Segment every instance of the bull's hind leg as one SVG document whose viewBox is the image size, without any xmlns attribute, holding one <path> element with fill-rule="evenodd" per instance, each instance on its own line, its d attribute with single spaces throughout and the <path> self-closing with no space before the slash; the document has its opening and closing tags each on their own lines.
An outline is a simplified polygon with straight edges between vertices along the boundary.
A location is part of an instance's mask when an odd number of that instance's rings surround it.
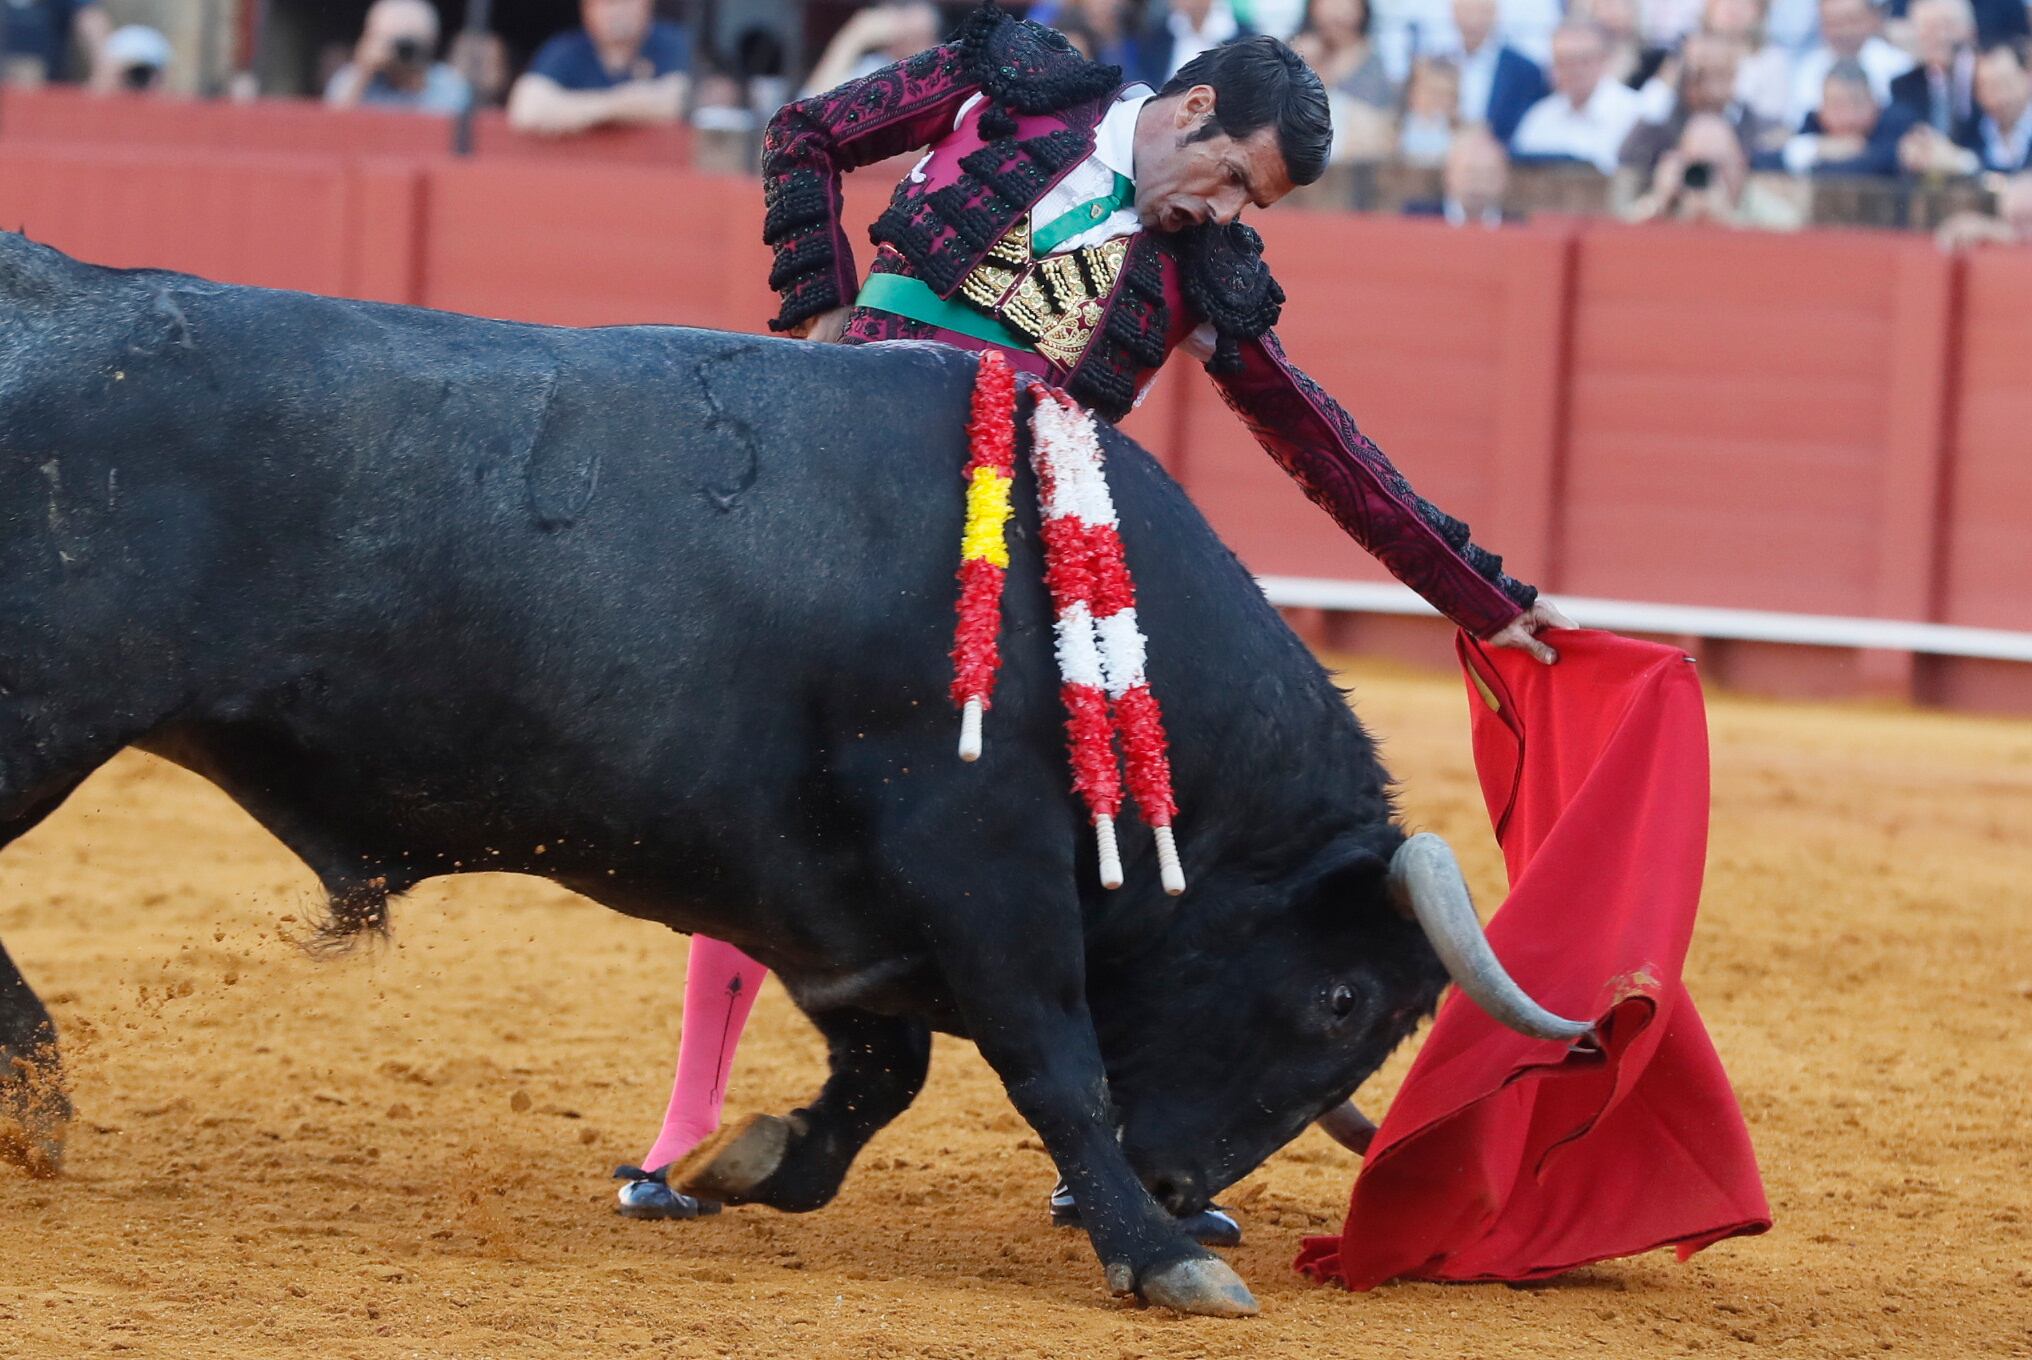
<svg viewBox="0 0 2032 1360">
<path fill-rule="evenodd" d="M 4 949 L 0 946 L 0 1160 L 24 1167 L 33 1175 L 52 1176 L 60 1169 L 67 1130 L 73 1113 L 51 1016 Z M 57 788 L 4 811 L 15 814 L 0 821 L 0 851 L 5 849 L 54 811 L 85 777 L 78 775 L 61 780 Z"/>
<path fill-rule="evenodd" d="M 4 948 L 0 946 L 0 1159 L 23 1167 L 34 1175 L 53 1175 L 60 1168 L 66 1132 L 72 1113 L 57 1048 L 56 1031 L 47 1011 L 21 975 Z"/>
<path fill-rule="evenodd" d="M 830 1076 L 814 1102 L 783 1117 L 757 1115 L 707 1140 L 670 1170 L 669 1181 L 688 1194 L 729 1203 L 758 1203 L 792 1213 L 820 1208 L 834 1197 L 854 1159 L 874 1134 L 907 1108 L 921 1088 L 929 1065 L 930 1037 L 926 1025 L 855 1010 L 835 1010 L 811 1016 L 828 1041 Z"/>
</svg>

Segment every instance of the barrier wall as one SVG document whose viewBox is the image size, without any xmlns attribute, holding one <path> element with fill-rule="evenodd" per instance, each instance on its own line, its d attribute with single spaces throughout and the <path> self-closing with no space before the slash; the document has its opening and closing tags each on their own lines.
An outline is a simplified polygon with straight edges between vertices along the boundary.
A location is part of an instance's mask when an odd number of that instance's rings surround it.
<svg viewBox="0 0 2032 1360">
<path fill-rule="evenodd" d="M 1999 251 L 1948 260 L 1921 239 L 1857 231 L 1789 236 L 1557 223 L 1484 234 L 1417 221 L 1284 211 L 1259 220 L 1290 302 L 1280 331 L 1288 348 L 1432 499 L 1462 517 L 1525 578 L 1572 595 L 1928 621 L 2032 631 L 2032 459 L 2032 251 Z M 67 92 L 53 104 L 12 93 L 0 107 L 0 220 L 96 262 L 178 268 L 219 278 L 564 324 L 658 322 L 759 330 L 772 308 L 755 182 L 698 174 L 662 159 L 675 143 L 622 139 L 456 159 L 389 116 L 187 105 L 180 139 L 128 141 L 121 118 Z M 1244 560 L 1264 574 L 1383 580 L 1382 573 L 1259 452 L 1201 375 L 1175 364 L 1127 424 L 1173 468 Z M 1962 706 L 2032 712 L 2032 666 L 1768 645 L 1718 644 L 1702 648 L 1721 680 L 1783 692 L 1899 694 Z M 1367 619 L 1337 622 L 1327 640 L 1443 657 L 1446 633 L 1434 623 Z M 899 162 L 850 179 L 849 214 L 868 221 L 903 167 Z"/>
</svg>

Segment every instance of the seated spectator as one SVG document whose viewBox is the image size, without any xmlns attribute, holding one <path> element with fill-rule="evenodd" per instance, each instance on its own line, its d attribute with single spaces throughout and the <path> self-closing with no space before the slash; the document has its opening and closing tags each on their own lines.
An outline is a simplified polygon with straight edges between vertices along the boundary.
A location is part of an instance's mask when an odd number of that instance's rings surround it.
<svg viewBox="0 0 2032 1360">
<path fill-rule="evenodd" d="M 137 94 L 161 91 L 174 52 L 166 36 L 154 28 L 141 25 L 127 25 L 113 32 L 101 46 L 91 80 L 92 90 L 101 94 L 124 93 Z"/>
<path fill-rule="evenodd" d="M 580 0 L 582 28 L 555 35 L 544 43 L 509 91 L 507 112 L 510 125 L 520 130 L 547 135 L 573 134 L 606 124 L 651 124 L 675 122 L 682 116 L 687 96 L 691 54 L 688 36 L 680 26 L 653 19 L 652 0 Z"/>
<path fill-rule="evenodd" d="M 1395 110 L 1399 93 L 1370 38 L 1371 14 L 1368 0 L 1308 0 L 1301 31 L 1291 40 L 1292 49 L 1318 74 L 1329 92 L 1344 95 L 1350 100 L 1380 110 Z"/>
<path fill-rule="evenodd" d="M 1916 0 L 1910 10 L 1913 53 L 1919 64 L 1890 82 L 1890 103 L 1905 110 L 1920 127 L 1928 128 L 1950 142 L 1970 148 L 1975 144 L 1977 115 L 1974 99 L 1974 17 L 1968 0 Z"/>
<path fill-rule="evenodd" d="M 2032 15 L 2025 0 L 1972 0 L 1972 19 L 1975 46 L 1979 49 L 1985 49 L 1998 43 L 2032 37 Z M 1916 23 L 1915 4 L 1908 0 L 1889 0 L 1885 12 L 1895 20 L 1907 20 Z"/>
<path fill-rule="evenodd" d="M 425 0 L 376 0 L 367 11 L 363 29 L 350 60 L 332 75 L 324 90 L 324 103 L 334 107 L 370 107 L 454 115 L 465 108 L 471 96 L 467 82 L 451 67 L 434 59 L 439 41 L 438 12 Z"/>
<path fill-rule="evenodd" d="M 1406 105 L 1398 133 L 1397 158 L 1408 165 L 1437 168 L 1445 161 L 1453 138 L 1459 103 L 1459 75 L 1456 66 L 1447 58 L 1425 57 L 1415 62 L 1407 90 Z"/>
<path fill-rule="evenodd" d="M 1698 114 L 1717 115 L 1735 129 L 1746 157 L 1777 148 L 1784 140 L 1783 126 L 1765 121 L 1736 98 L 1740 45 L 1713 34 L 1696 33 L 1688 37 L 1670 67 L 1677 86 L 1668 93 L 1669 111 L 1662 119 L 1642 121 L 1626 139 L 1618 156 L 1623 167 L 1636 173 L 1647 184 L 1660 157 L 1680 143 L 1687 123 Z"/>
<path fill-rule="evenodd" d="M 1646 48 L 1641 39 L 1635 0 L 1573 0 L 1570 11 L 1575 18 L 1592 24 L 1604 34 L 1607 47 L 1605 76 L 1634 90 L 1642 89 L 1653 77 L 1666 55 L 1665 50 Z"/>
<path fill-rule="evenodd" d="M 1172 0 L 1154 8 L 1150 22 L 1139 42 L 1138 69 L 1146 81 L 1159 87 L 1189 60 L 1207 50 L 1250 33 L 1239 20 L 1230 0 Z"/>
<path fill-rule="evenodd" d="M 1762 119 L 1792 131 L 1798 124 L 1787 121 L 1791 99 L 1793 54 L 1788 50 L 1765 39 L 1760 0 L 1705 0 L 1701 32 L 1733 42 L 1740 51 L 1735 95 L 1739 103 Z"/>
<path fill-rule="evenodd" d="M 1868 75 L 1858 61 L 1846 60 L 1837 63 L 1825 76 L 1820 107 L 1806 117 L 1802 132 L 1787 141 L 1778 159 L 1783 168 L 1796 175 L 1894 176 L 1899 173 L 1898 143 L 1911 124 L 1903 111 L 1882 109 L 1874 97 Z"/>
<path fill-rule="evenodd" d="M 1504 210 L 1504 200 L 1507 189 L 1508 163 L 1504 148 L 1487 129 L 1477 126 L 1463 127 L 1452 140 L 1443 167 L 1442 198 L 1410 201 L 1403 206 L 1404 215 L 1442 217 L 1451 226 L 1495 227 L 1519 217 Z"/>
<path fill-rule="evenodd" d="M 928 0 L 888 0 L 857 11 L 829 42 L 805 82 L 802 92 L 806 97 L 829 90 L 939 44 L 943 24 L 937 7 Z"/>
<path fill-rule="evenodd" d="M 1532 59 L 1500 40 L 1496 33 L 1498 10 L 1496 0 L 1454 0 L 1453 14 L 1461 45 L 1456 58 L 1460 74 L 1459 117 L 1464 124 L 1483 124 L 1506 146 L 1528 109 L 1550 91 L 1541 67 Z"/>
<path fill-rule="evenodd" d="M 1838 62 L 1853 61 L 1865 72 L 1875 102 L 1880 106 L 1890 102 L 1890 82 L 1913 67 L 1912 57 L 1879 35 L 1880 19 L 1872 0 L 1819 0 L 1822 43 L 1801 57 L 1796 66 L 1787 126 L 1797 128 L 1821 100 L 1827 73 Z"/>
<path fill-rule="evenodd" d="M 1329 160 L 1333 164 L 1378 162 L 1394 156 L 1401 94 L 1369 36 L 1369 0 L 1309 0 L 1302 28 L 1290 45 L 1314 69 L 1326 84 L 1332 130 Z"/>
<path fill-rule="evenodd" d="M 88 78 L 98 76 L 101 50 L 112 26 L 103 8 L 92 0 L 0 0 L 0 82 L 34 85 L 65 79 L 70 44 L 75 37 L 85 57 Z"/>
<path fill-rule="evenodd" d="M 1631 221 L 1702 222 L 1731 227 L 1791 231 L 1804 224 L 1802 204 L 1749 176 L 1749 163 L 1736 128 L 1718 113 L 1699 113 L 1688 119 L 1677 143 L 1661 156 L 1652 190 L 1636 201 L 1627 215 Z"/>
<path fill-rule="evenodd" d="M 1614 172 L 1620 147 L 1638 120 L 1640 100 L 1635 90 L 1606 77 L 1607 44 L 1600 30 L 1585 22 L 1571 22 L 1562 25 L 1553 38 L 1552 79 L 1555 91 L 1535 104 L 1523 118 L 1510 144 L 1514 154 L 1520 157 L 1579 160 L 1607 174 Z"/>
<path fill-rule="evenodd" d="M 1994 214 L 1966 212 L 1949 217 L 1937 230 L 1935 239 L 1941 249 L 1950 253 L 1984 245 L 2032 245 L 2032 175 L 2019 175 L 2006 181 L 1997 194 Z"/>
<path fill-rule="evenodd" d="M 1979 151 L 1984 169 L 2013 175 L 2032 170 L 2032 76 L 2028 76 L 2026 47 L 2015 43 L 2000 43 L 1985 51 L 1976 65 L 1975 97 L 1982 114 L 1978 127 Z"/>
<path fill-rule="evenodd" d="M 1921 124 L 1904 133 L 1897 148 L 1899 163 L 1907 172 L 1917 174 L 1974 175 L 1986 170 L 2014 175 L 2032 168 L 2032 77 L 2027 76 L 2025 48 L 2012 44 L 1999 44 L 1987 50 L 1976 63 L 1974 85 L 1977 116 L 1970 147 L 1957 144 L 1940 135 L 1932 126 Z"/>
</svg>

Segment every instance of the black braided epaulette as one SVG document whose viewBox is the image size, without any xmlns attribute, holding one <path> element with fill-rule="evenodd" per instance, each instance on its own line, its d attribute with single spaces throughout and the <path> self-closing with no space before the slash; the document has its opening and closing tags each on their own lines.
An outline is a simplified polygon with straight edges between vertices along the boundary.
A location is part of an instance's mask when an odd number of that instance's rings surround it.
<svg viewBox="0 0 2032 1360">
<path fill-rule="evenodd" d="M 980 86 L 990 106 L 981 116 L 981 133 L 990 139 L 1014 133 L 1013 115 L 1054 112 L 1113 92 L 1124 82 L 1119 66 L 1097 64 L 1080 55 L 1060 32 L 1003 12 L 993 0 L 989 0 L 967 15 L 959 36 L 962 67 L 967 79 Z"/>
</svg>

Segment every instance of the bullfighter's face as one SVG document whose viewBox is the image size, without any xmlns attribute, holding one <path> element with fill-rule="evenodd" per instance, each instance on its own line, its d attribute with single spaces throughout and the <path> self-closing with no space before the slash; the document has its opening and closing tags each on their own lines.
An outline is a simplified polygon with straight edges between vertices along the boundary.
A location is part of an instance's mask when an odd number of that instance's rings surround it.
<svg viewBox="0 0 2032 1360">
<path fill-rule="evenodd" d="M 1153 1195 L 1175 1214 L 1193 1212 L 1350 1096 L 1436 1005 L 1447 975 L 1419 927 L 1389 906 L 1382 859 L 1357 854 L 1237 915 L 1201 939 L 1166 938 L 1152 953 L 1090 978 L 1089 989 L 1126 1153 Z M 1211 882 L 1194 884 L 1194 892 L 1220 890 Z"/>
<path fill-rule="evenodd" d="M 1145 229 L 1170 233 L 1209 221 L 1225 224 L 1234 221 L 1246 207 L 1268 207 L 1293 189 L 1272 125 L 1241 138 L 1228 136 L 1213 119 L 1216 97 L 1211 86 L 1195 86 L 1180 94 L 1148 101 L 1139 117 L 1135 145 L 1135 207 Z"/>
</svg>

